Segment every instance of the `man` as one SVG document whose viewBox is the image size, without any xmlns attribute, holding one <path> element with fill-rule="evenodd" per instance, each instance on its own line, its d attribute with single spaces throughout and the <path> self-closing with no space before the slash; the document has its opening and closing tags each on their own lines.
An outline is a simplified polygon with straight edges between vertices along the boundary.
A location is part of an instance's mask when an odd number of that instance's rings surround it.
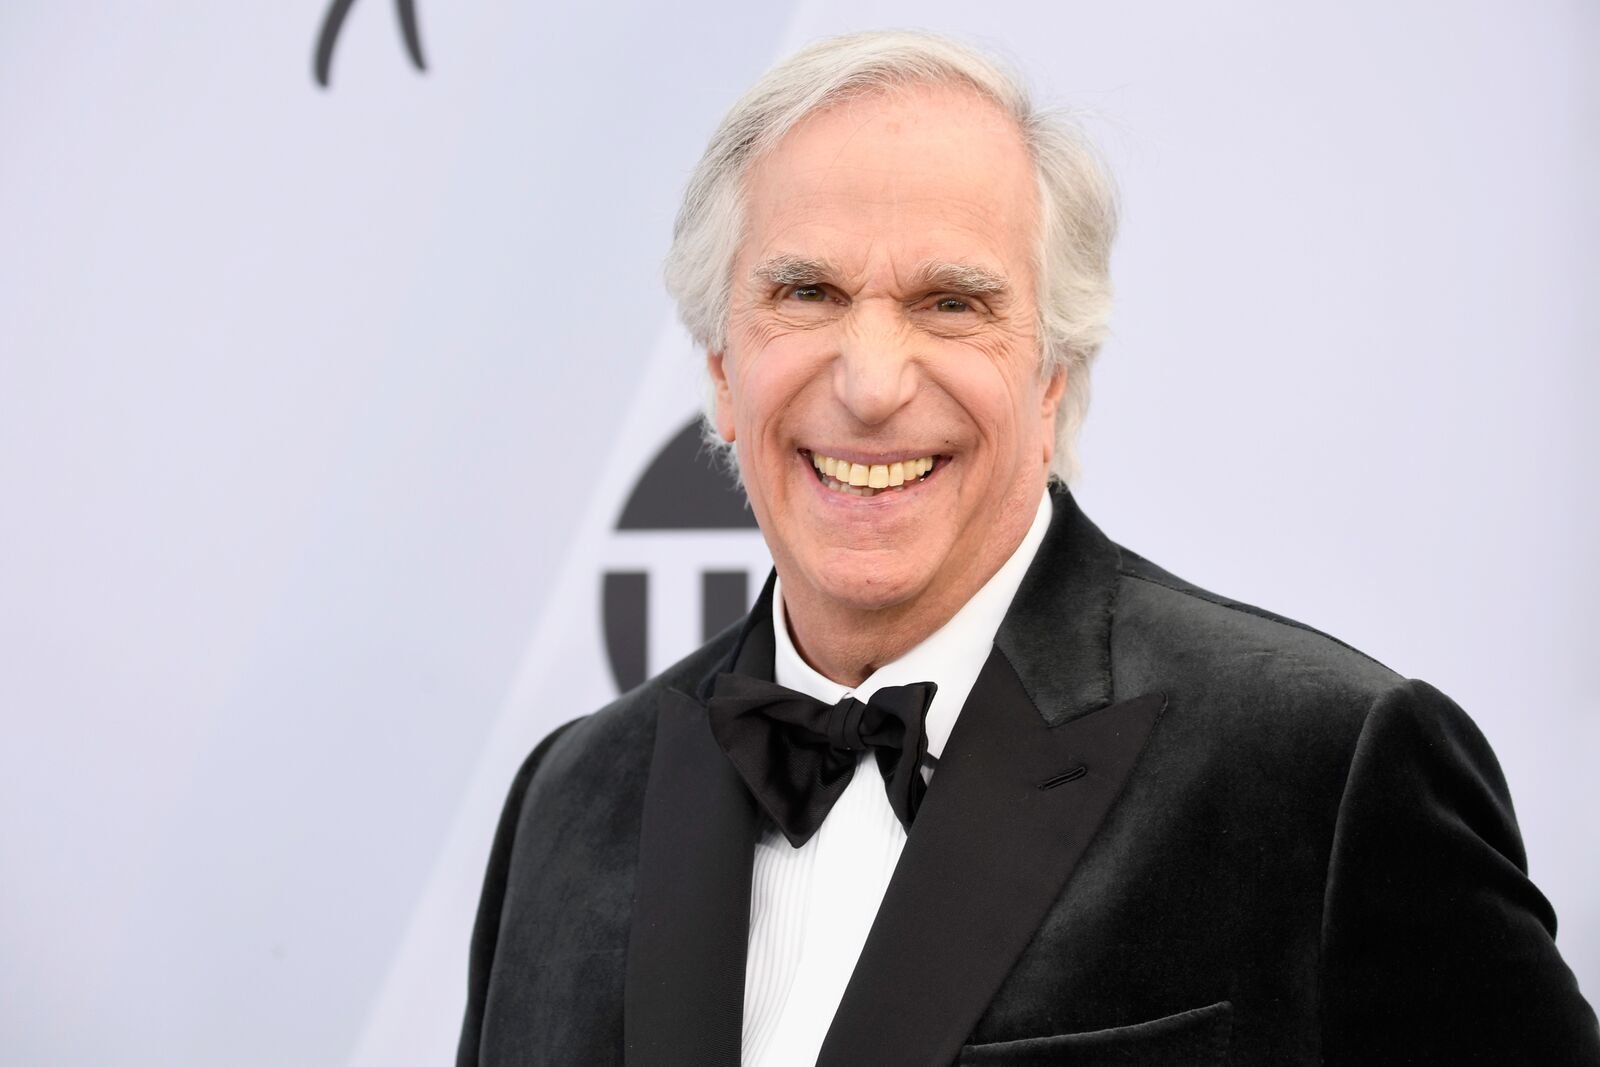
<svg viewBox="0 0 1600 1067">
<path fill-rule="evenodd" d="M 703 157 L 681 213 L 668 275 L 688 326 L 708 350 L 715 432 L 729 444 L 777 572 L 744 622 L 653 680 L 542 742 L 515 779 L 497 836 L 476 927 L 461 1064 L 1600 1063 L 1595 1019 L 1553 945 L 1554 915 L 1529 880 L 1503 780 L 1480 734 L 1447 698 L 1308 628 L 1197 589 L 1105 539 L 1049 472 L 1069 470 L 1091 362 L 1106 323 L 1112 211 L 1105 181 L 1071 133 L 1036 114 L 1013 81 L 977 53 L 923 34 L 869 34 L 823 42 L 780 65 L 735 106 Z"/>
</svg>

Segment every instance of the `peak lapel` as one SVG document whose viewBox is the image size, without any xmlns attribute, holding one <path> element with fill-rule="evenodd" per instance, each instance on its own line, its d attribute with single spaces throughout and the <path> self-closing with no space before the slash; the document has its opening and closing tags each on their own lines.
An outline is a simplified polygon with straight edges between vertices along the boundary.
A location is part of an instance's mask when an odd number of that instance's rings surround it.
<svg viewBox="0 0 1600 1067">
<path fill-rule="evenodd" d="M 756 810 L 741 780 L 713 739 L 703 705 L 684 693 L 666 691 L 659 714 L 654 754 L 644 802 L 636 891 L 629 943 L 624 1006 L 626 1061 L 630 1064 L 738 1067 L 741 1049 L 744 974 L 753 848 L 759 824 Z"/>
<path fill-rule="evenodd" d="M 867 1063 L 942 1064 L 951 1062 L 1067 880 L 1120 791 L 1166 701 L 1157 693 L 1103 707 L 1052 728 L 1035 706 L 1004 652 L 993 650 L 954 729 L 819 1057 L 819 1067 Z"/>
<path fill-rule="evenodd" d="M 702 700 L 675 690 L 666 690 L 658 714 L 656 740 L 643 808 L 637 881 L 628 954 L 624 1010 L 626 1062 L 651 1067 L 738 1067 L 741 1055 L 743 1003 L 753 851 L 760 827 L 760 812 L 730 761 L 716 744 Z M 708 674 L 697 691 L 705 693 L 718 670 L 728 669 L 771 680 L 773 656 L 771 622 L 772 576 L 747 617 L 730 658 Z"/>
</svg>

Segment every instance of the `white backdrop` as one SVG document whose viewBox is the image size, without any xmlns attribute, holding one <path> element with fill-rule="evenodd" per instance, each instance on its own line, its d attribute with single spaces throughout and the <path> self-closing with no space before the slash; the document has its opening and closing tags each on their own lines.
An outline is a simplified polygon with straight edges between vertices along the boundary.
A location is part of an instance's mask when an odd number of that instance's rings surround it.
<svg viewBox="0 0 1600 1067">
<path fill-rule="evenodd" d="M 1013 54 L 1046 97 L 1087 108 L 1124 192 L 1115 334 L 1098 367 L 1079 499 L 1108 534 L 1195 582 L 1304 620 L 1448 691 L 1474 715 L 1503 759 L 1538 880 L 1562 917 L 1560 943 L 1591 998 L 1600 992 L 1599 716 L 1588 667 L 1600 638 L 1600 433 L 1587 413 L 1600 387 L 1597 10 L 1588 3 L 998 3 L 880 0 L 596 6 L 418 1 L 426 74 L 409 65 L 392 2 L 356 2 L 337 44 L 329 90 L 314 85 L 310 59 L 325 0 L 256 5 L 9 2 L 0 11 L 0 998 L 0 1058 L 12 1064 L 424 1064 L 448 1060 L 462 1003 L 467 930 L 494 818 L 517 761 L 547 729 L 611 697 L 600 610 L 601 573 L 634 568 L 651 574 L 648 659 L 655 668 L 697 642 L 696 567 L 761 564 L 760 541 L 742 531 L 616 531 L 617 515 L 647 463 L 695 409 L 696 357 L 673 323 L 658 273 L 679 188 L 721 111 L 777 56 L 818 34 L 907 23 L 966 34 Z"/>
</svg>

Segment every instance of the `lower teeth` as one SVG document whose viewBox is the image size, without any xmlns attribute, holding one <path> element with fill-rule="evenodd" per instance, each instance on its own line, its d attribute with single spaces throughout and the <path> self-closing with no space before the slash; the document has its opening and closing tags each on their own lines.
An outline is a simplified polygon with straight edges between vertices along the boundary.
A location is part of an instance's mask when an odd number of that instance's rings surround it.
<svg viewBox="0 0 1600 1067">
<path fill-rule="evenodd" d="M 857 496 L 868 497 L 891 491 L 891 488 L 875 488 L 852 485 L 825 478 L 825 485 L 831 490 Z M 903 489 L 901 485 L 892 489 Z"/>
</svg>

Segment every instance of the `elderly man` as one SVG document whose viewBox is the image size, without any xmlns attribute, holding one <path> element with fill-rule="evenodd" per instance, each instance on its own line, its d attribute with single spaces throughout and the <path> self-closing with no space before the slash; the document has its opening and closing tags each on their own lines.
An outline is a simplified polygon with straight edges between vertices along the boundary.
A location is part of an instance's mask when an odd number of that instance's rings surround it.
<svg viewBox="0 0 1600 1067">
<path fill-rule="evenodd" d="M 938 37 L 883 33 L 827 40 L 780 64 L 733 108 L 699 164 L 680 216 L 667 274 L 687 325 L 708 351 L 714 433 L 729 444 L 777 572 L 744 622 L 653 680 L 544 740 L 515 779 L 496 840 L 477 921 L 460 1063 L 474 1064 L 1600 1063 L 1595 1019 L 1553 945 L 1554 915 L 1530 882 L 1504 782 L 1481 735 L 1447 698 L 1306 627 L 1194 587 L 1106 539 L 1051 474 L 1066 472 L 1108 306 L 1107 260 L 1114 219 L 1106 182 L 1071 131 L 1034 111 L 1015 81 L 982 56 Z"/>
</svg>

